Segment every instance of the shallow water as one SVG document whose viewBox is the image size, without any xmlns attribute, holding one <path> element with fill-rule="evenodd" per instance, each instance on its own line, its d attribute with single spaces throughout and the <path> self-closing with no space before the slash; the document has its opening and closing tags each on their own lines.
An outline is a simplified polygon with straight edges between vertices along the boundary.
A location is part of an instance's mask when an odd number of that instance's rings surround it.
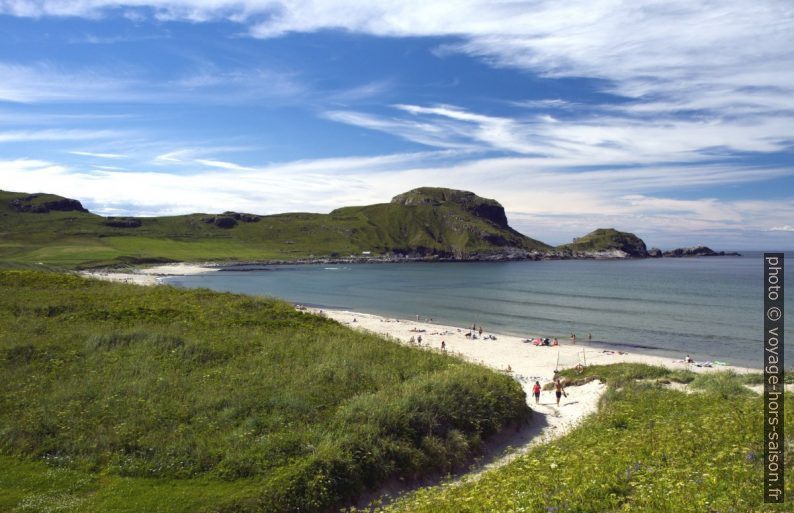
<svg viewBox="0 0 794 513">
<path fill-rule="evenodd" d="M 760 368 L 763 348 L 762 253 L 753 253 L 740 257 L 725 257 L 612 261 L 576 261 L 311 265 L 269 266 L 267 270 L 222 272 L 165 279 L 172 285 L 280 297 L 292 302 L 329 308 L 340 308 L 404 318 L 432 317 L 435 322 L 459 326 L 484 325 L 487 331 L 525 336 L 538 335 L 567 339 L 574 332 L 581 344 L 591 332 L 593 345 L 678 357 L 688 353 L 698 360 L 715 360 Z M 787 362 L 794 363 L 794 342 L 786 352 Z M 790 291 L 785 296 L 790 305 Z"/>
</svg>

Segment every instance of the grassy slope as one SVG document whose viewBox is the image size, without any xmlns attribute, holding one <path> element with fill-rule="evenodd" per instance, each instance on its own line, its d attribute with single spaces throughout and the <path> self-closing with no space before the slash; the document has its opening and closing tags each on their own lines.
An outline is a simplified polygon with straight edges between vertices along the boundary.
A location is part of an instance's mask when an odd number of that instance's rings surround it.
<svg viewBox="0 0 794 513">
<path fill-rule="evenodd" d="M 299 213 L 264 216 L 257 222 L 241 223 L 227 230 L 202 222 L 203 214 L 142 219 L 142 225 L 136 229 L 105 226 L 105 218 L 85 212 L 18 213 L 8 205 L 10 201 L 26 194 L 0 192 L 0 262 L 30 265 L 40 263 L 60 267 L 100 266 L 115 263 L 161 260 L 243 260 L 294 259 L 312 256 L 345 256 L 371 250 L 373 254 L 414 251 L 462 256 L 471 253 L 496 251 L 505 243 L 524 249 L 549 249 L 546 245 L 510 230 L 499 227 L 452 204 L 433 207 L 426 205 L 405 206 L 391 203 L 340 209 L 328 215 Z"/>
<path fill-rule="evenodd" d="M 0 271 L 0 399 L 0 511 L 154 511 L 173 512 L 228 511 L 320 511 L 397 475 L 408 479 L 431 472 L 448 470 L 476 453 L 481 438 L 529 415 L 522 389 L 512 379 L 446 355 L 413 349 L 347 328 L 321 317 L 298 313 L 284 302 L 206 291 L 163 287 L 147 288 L 84 280 L 75 276 L 24 271 Z"/>
<path fill-rule="evenodd" d="M 602 402 L 599 413 L 560 441 L 536 448 L 505 467 L 489 472 L 476 481 L 459 486 L 425 488 L 382 511 L 392 512 L 431 513 L 498 512 L 632 512 L 651 513 L 792 511 L 791 505 L 766 505 L 762 504 L 763 474 L 761 463 L 763 456 L 763 400 L 743 387 L 744 378 L 729 374 L 706 375 L 696 377 L 641 365 L 615 365 L 594 367 L 589 374 L 605 378 L 610 387 Z M 689 394 L 665 389 L 647 379 L 689 381 L 704 392 Z M 794 422 L 794 400 L 786 402 L 786 423 Z M 785 459 L 788 467 L 792 462 L 792 438 L 789 434 Z M 789 471 L 786 482 L 786 494 L 794 493 L 794 478 Z M 569 388 L 569 397 L 575 398 L 576 388 Z M 570 375 L 572 379 L 589 377 Z"/>
</svg>

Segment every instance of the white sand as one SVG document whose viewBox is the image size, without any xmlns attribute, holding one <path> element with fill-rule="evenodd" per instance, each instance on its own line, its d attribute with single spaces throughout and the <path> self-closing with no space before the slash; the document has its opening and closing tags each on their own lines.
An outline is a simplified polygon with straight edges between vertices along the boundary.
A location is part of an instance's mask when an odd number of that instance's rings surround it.
<svg viewBox="0 0 794 513">
<path fill-rule="evenodd" d="M 118 272 L 105 270 L 85 271 L 78 272 L 82 276 L 101 280 L 149 286 L 160 284 L 160 277 L 171 276 L 180 276 L 200 274 L 217 271 L 221 268 L 215 264 L 176 263 L 172 264 L 167 264 L 146 268 L 134 269 L 123 272 Z"/>
<path fill-rule="evenodd" d="M 560 345 L 556 347 L 538 346 L 523 342 L 520 337 L 495 334 L 485 331 L 476 341 L 466 337 L 469 329 L 439 325 L 432 323 L 388 318 L 376 315 L 347 311 L 309 309 L 356 329 L 362 329 L 386 336 L 407 344 L 411 338 L 422 337 L 421 347 L 440 351 L 441 341 L 445 342 L 447 351 L 461 356 L 467 360 L 483 364 L 502 371 L 508 372 L 521 383 L 527 395 L 529 405 L 545 418 L 545 426 L 536 432 L 510 457 L 500 460 L 495 464 L 501 464 L 538 443 L 552 440 L 567 433 L 583 419 L 597 410 L 598 401 L 607 386 L 595 380 L 582 386 L 566 388 L 568 396 L 562 398 L 558 408 L 554 391 L 542 391 L 539 405 L 535 404 L 532 387 L 537 380 L 542 386 L 552 380 L 559 361 L 559 369 L 573 367 L 579 362 L 586 365 L 632 362 L 663 366 L 673 369 L 687 369 L 697 372 L 708 372 L 732 369 L 738 373 L 757 372 L 753 369 L 729 366 L 699 367 L 663 357 L 636 353 L 610 354 L 581 342 L 574 346 L 569 339 L 559 341 Z M 483 339 L 487 335 L 494 335 L 497 340 Z"/>
</svg>

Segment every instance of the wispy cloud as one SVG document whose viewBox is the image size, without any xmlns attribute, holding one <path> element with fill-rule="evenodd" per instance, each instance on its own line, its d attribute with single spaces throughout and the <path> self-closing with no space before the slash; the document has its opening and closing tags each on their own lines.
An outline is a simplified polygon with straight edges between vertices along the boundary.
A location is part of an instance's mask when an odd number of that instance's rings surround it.
<svg viewBox="0 0 794 513">
<path fill-rule="evenodd" d="M 8 143 L 38 141 L 66 141 L 103 139 L 115 137 L 119 137 L 123 132 L 112 130 L 92 130 L 70 129 L 44 129 L 41 130 L 0 131 L 0 143 Z"/>
<path fill-rule="evenodd" d="M 205 63 L 174 78 L 151 77 L 132 69 L 89 68 L 65 70 L 47 63 L 23 65 L 0 62 L 0 101 L 23 103 L 96 103 L 107 102 L 205 104 L 231 104 L 255 100 L 277 99 L 282 102 L 290 98 L 299 98 L 307 89 L 291 74 L 256 68 L 233 70 L 221 70 L 212 65 Z"/>
<path fill-rule="evenodd" d="M 75 155 L 80 156 L 100 158 L 107 159 L 116 159 L 125 158 L 127 155 L 112 153 L 104 153 L 81 151 L 71 151 L 68 153 Z"/>
<path fill-rule="evenodd" d="M 351 111 L 329 111 L 324 116 L 335 121 L 389 133 L 417 143 L 444 148 L 467 148 L 485 151 L 502 151 L 525 155 L 533 155 L 545 159 L 544 165 L 567 166 L 693 162 L 714 159 L 716 150 L 724 154 L 735 152 L 770 152 L 786 150 L 791 144 L 794 133 L 790 120 L 777 116 L 752 119 L 725 120 L 677 119 L 637 120 L 627 116 L 607 115 L 561 120 L 548 115 L 529 114 L 514 118 L 485 115 L 446 105 L 437 106 L 395 105 L 396 109 L 408 114 L 387 116 Z"/>
</svg>

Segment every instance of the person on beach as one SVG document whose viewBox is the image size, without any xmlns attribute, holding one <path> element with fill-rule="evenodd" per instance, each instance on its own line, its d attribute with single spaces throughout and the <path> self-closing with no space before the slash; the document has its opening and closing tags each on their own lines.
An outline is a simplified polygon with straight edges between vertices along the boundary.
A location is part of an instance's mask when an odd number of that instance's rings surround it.
<svg viewBox="0 0 794 513">
<path fill-rule="evenodd" d="M 541 386 L 539 382 L 540 381 L 536 381 L 533 387 L 533 394 L 535 398 L 536 402 L 536 404 L 539 404 L 539 400 L 541 391 Z"/>
<path fill-rule="evenodd" d="M 422 342 L 422 338 L 420 334 L 417 339 L 417 344 L 420 345 L 421 345 Z"/>
<path fill-rule="evenodd" d="M 687 354 L 684 360 L 684 362 L 689 364 L 694 362 L 693 358 L 688 354 Z"/>
<path fill-rule="evenodd" d="M 446 350 L 446 346 L 445 341 L 442 340 L 441 344 L 441 348 L 443 352 L 444 351 Z"/>
<path fill-rule="evenodd" d="M 576 335 L 573 333 L 572 332 L 571 338 L 572 344 L 575 345 L 576 343 Z"/>
<path fill-rule="evenodd" d="M 588 333 L 588 341 L 591 341 L 592 339 L 592 334 L 590 333 Z"/>
<path fill-rule="evenodd" d="M 555 386 L 556 402 L 557 406 L 559 406 L 561 396 L 564 395 L 567 397 L 567 394 L 565 394 L 564 388 L 559 378 L 555 378 L 555 383 L 554 381 Z"/>
</svg>

